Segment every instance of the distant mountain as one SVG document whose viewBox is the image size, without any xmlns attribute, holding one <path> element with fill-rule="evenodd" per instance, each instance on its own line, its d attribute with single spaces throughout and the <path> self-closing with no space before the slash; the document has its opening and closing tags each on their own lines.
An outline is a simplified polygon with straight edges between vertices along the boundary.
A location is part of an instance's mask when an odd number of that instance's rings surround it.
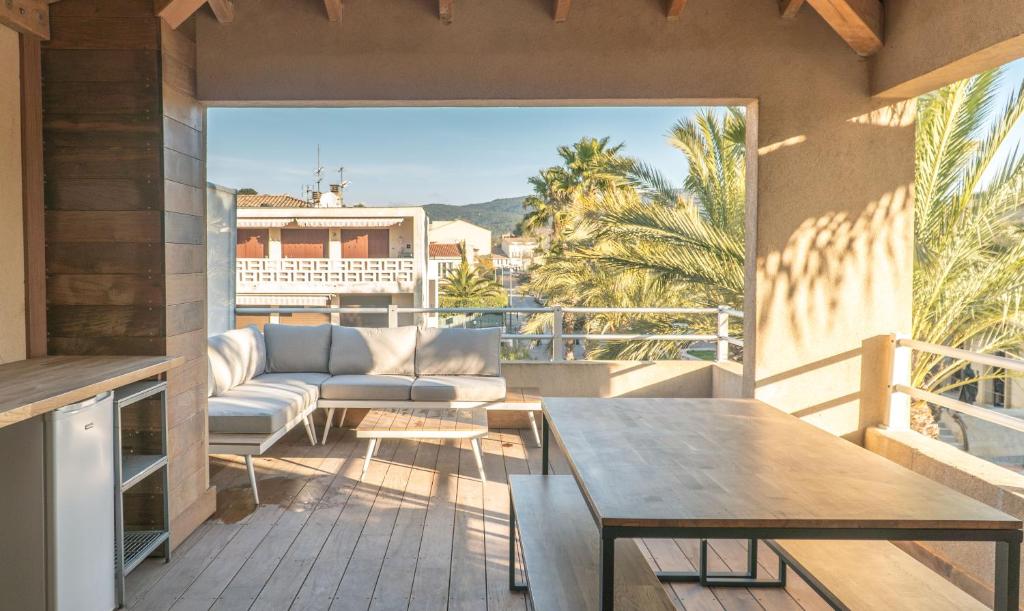
<svg viewBox="0 0 1024 611">
<path fill-rule="evenodd" d="M 423 206 L 430 221 L 463 220 L 491 230 L 494 239 L 505 233 L 511 233 L 515 227 L 522 219 L 525 213 L 523 206 L 524 197 L 497 199 L 487 202 L 464 205 L 436 204 L 427 204 Z"/>
</svg>

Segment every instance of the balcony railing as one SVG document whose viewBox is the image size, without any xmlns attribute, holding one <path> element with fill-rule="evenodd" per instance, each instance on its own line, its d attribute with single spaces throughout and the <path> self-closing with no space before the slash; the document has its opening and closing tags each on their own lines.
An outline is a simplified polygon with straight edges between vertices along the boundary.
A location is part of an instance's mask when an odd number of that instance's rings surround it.
<svg viewBox="0 0 1024 611">
<path fill-rule="evenodd" d="M 306 307 L 302 308 L 282 307 L 236 307 L 236 314 L 246 315 L 303 314 L 314 313 L 348 315 L 387 315 L 387 327 L 397 327 L 400 315 L 435 316 L 439 315 L 522 314 L 552 314 L 552 322 L 549 333 L 520 333 L 511 331 L 503 324 L 502 341 L 526 340 L 550 343 L 549 361 L 563 361 L 566 357 L 566 342 L 576 340 L 604 342 L 611 341 L 645 341 L 706 342 L 714 345 L 715 361 L 730 360 L 730 346 L 743 347 L 743 339 L 730 335 L 730 323 L 732 318 L 743 319 L 743 312 L 726 306 L 714 308 L 686 308 L 652 307 L 647 308 L 573 307 L 552 306 L 548 307 L 454 308 L 428 308 L 398 307 L 393 305 L 388 307 Z M 680 316 L 681 322 L 693 316 L 714 316 L 716 334 L 570 333 L 565 333 L 564 314 L 580 314 L 673 315 Z"/>
<path fill-rule="evenodd" d="M 910 430 L 910 402 L 914 399 L 945 408 L 957 413 L 964 414 L 1024 434 L 1024 420 L 995 410 L 967 403 L 946 395 L 932 392 L 912 386 L 911 377 L 911 364 L 913 351 L 925 352 L 954 360 L 978 364 L 1002 370 L 1024 373 L 1024 361 L 974 352 L 905 338 L 894 338 L 895 343 L 890 387 L 891 391 L 889 429 Z"/>
<path fill-rule="evenodd" d="M 416 277 L 415 261 L 409 258 L 289 259 L 239 258 L 236 262 L 236 290 L 241 293 L 265 293 L 295 291 L 307 293 L 312 292 L 335 292 L 360 288 L 382 292 L 408 291 L 414 288 Z"/>
</svg>

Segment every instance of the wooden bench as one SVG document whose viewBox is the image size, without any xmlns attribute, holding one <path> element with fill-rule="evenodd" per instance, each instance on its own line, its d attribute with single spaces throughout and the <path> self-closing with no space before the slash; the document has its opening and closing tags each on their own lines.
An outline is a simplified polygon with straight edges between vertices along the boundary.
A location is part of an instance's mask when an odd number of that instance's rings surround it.
<svg viewBox="0 0 1024 611">
<path fill-rule="evenodd" d="M 486 410 L 482 406 L 472 408 L 430 408 L 374 409 L 368 412 L 356 429 L 356 438 L 364 438 L 369 440 L 367 451 L 362 470 L 361 480 L 365 476 L 372 457 L 376 454 L 383 439 L 470 439 L 481 480 L 486 480 L 479 443 L 479 438 L 488 433 Z"/>
<path fill-rule="evenodd" d="M 574 478 L 568 475 L 510 475 L 509 482 L 511 503 L 510 556 L 510 586 L 514 589 L 522 589 L 515 581 L 516 525 L 518 530 L 527 586 L 533 609 L 549 611 L 586 611 L 599 609 L 599 533 Z M 615 609 L 620 610 L 652 611 L 675 609 L 667 593 L 633 539 L 620 539 L 616 541 L 615 562 Z"/>
<path fill-rule="evenodd" d="M 981 610 L 989 608 L 961 590 L 891 543 L 884 541 L 777 540 L 765 542 L 772 549 L 820 595 L 836 609 L 890 610 L 898 603 L 899 608 L 932 611 L 946 610 L 953 611 Z"/>
</svg>

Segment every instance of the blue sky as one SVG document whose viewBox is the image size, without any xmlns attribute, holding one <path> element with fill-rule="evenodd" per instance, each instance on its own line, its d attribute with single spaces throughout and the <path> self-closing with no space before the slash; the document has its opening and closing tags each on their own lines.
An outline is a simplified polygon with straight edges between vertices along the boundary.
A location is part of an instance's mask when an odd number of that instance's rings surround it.
<svg viewBox="0 0 1024 611">
<path fill-rule="evenodd" d="M 557 163 L 556 147 L 586 136 L 610 136 L 613 142 L 625 142 L 625 152 L 654 165 L 679 183 L 687 170 L 682 155 L 667 144 L 664 136 L 674 123 L 696 111 L 692 107 L 588 107 L 584 108 L 475 108 L 211 109 L 209 113 L 208 180 L 229 187 L 252 187 L 262 192 L 300 195 L 302 185 L 311 184 L 317 143 L 321 149 L 321 163 L 325 169 L 324 186 L 337 180 L 337 167 L 345 166 L 346 202 L 376 204 L 472 203 L 528 194 L 527 178 L 542 168 Z M 1024 78 L 1024 59 L 1007 66 L 999 108 Z M 1024 138 L 1024 122 L 1017 127 L 1005 154 Z"/>
</svg>

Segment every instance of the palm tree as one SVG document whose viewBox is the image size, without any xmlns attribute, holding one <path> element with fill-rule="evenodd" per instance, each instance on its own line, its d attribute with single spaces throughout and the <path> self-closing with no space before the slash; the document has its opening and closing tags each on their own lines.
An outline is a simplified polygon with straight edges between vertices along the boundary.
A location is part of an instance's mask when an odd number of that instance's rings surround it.
<svg viewBox="0 0 1024 611">
<path fill-rule="evenodd" d="M 505 290 L 496 282 L 479 266 L 473 266 L 469 264 L 463 251 L 460 265 L 451 271 L 445 278 L 440 290 L 440 307 L 506 307 L 508 299 Z"/>
<path fill-rule="evenodd" d="M 1015 151 L 999 167 L 995 167 L 996 154 L 1024 112 L 1024 82 L 1000 112 L 993 108 L 1000 79 L 1000 71 L 991 71 L 951 85 L 919 99 L 916 148 L 914 296 L 912 337 L 923 341 L 989 353 L 1000 351 L 1019 355 L 1024 343 L 1024 322 L 1019 305 L 1024 294 L 1024 232 L 1017 216 L 1024 204 L 1024 159 Z M 971 377 L 959 376 L 966 363 L 917 352 L 912 365 L 912 385 L 938 394 L 992 375 L 987 373 Z M 914 425 L 921 430 L 931 425 L 931 414 L 922 404 L 914 409 Z"/>
<path fill-rule="evenodd" d="M 570 146 L 559 146 L 557 151 L 563 162 L 561 166 L 552 166 L 541 171 L 529 180 L 533 193 L 525 199 L 523 204 L 527 211 L 522 227 L 533 234 L 550 227 L 553 241 L 557 243 L 561 239 L 567 210 L 582 197 L 591 197 L 600 192 L 622 182 L 623 171 L 629 166 L 629 160 L 618 155 L 624 144 L 611 146 L 607 137 L 600 139 L 585 137 Z"/>
</svg>

